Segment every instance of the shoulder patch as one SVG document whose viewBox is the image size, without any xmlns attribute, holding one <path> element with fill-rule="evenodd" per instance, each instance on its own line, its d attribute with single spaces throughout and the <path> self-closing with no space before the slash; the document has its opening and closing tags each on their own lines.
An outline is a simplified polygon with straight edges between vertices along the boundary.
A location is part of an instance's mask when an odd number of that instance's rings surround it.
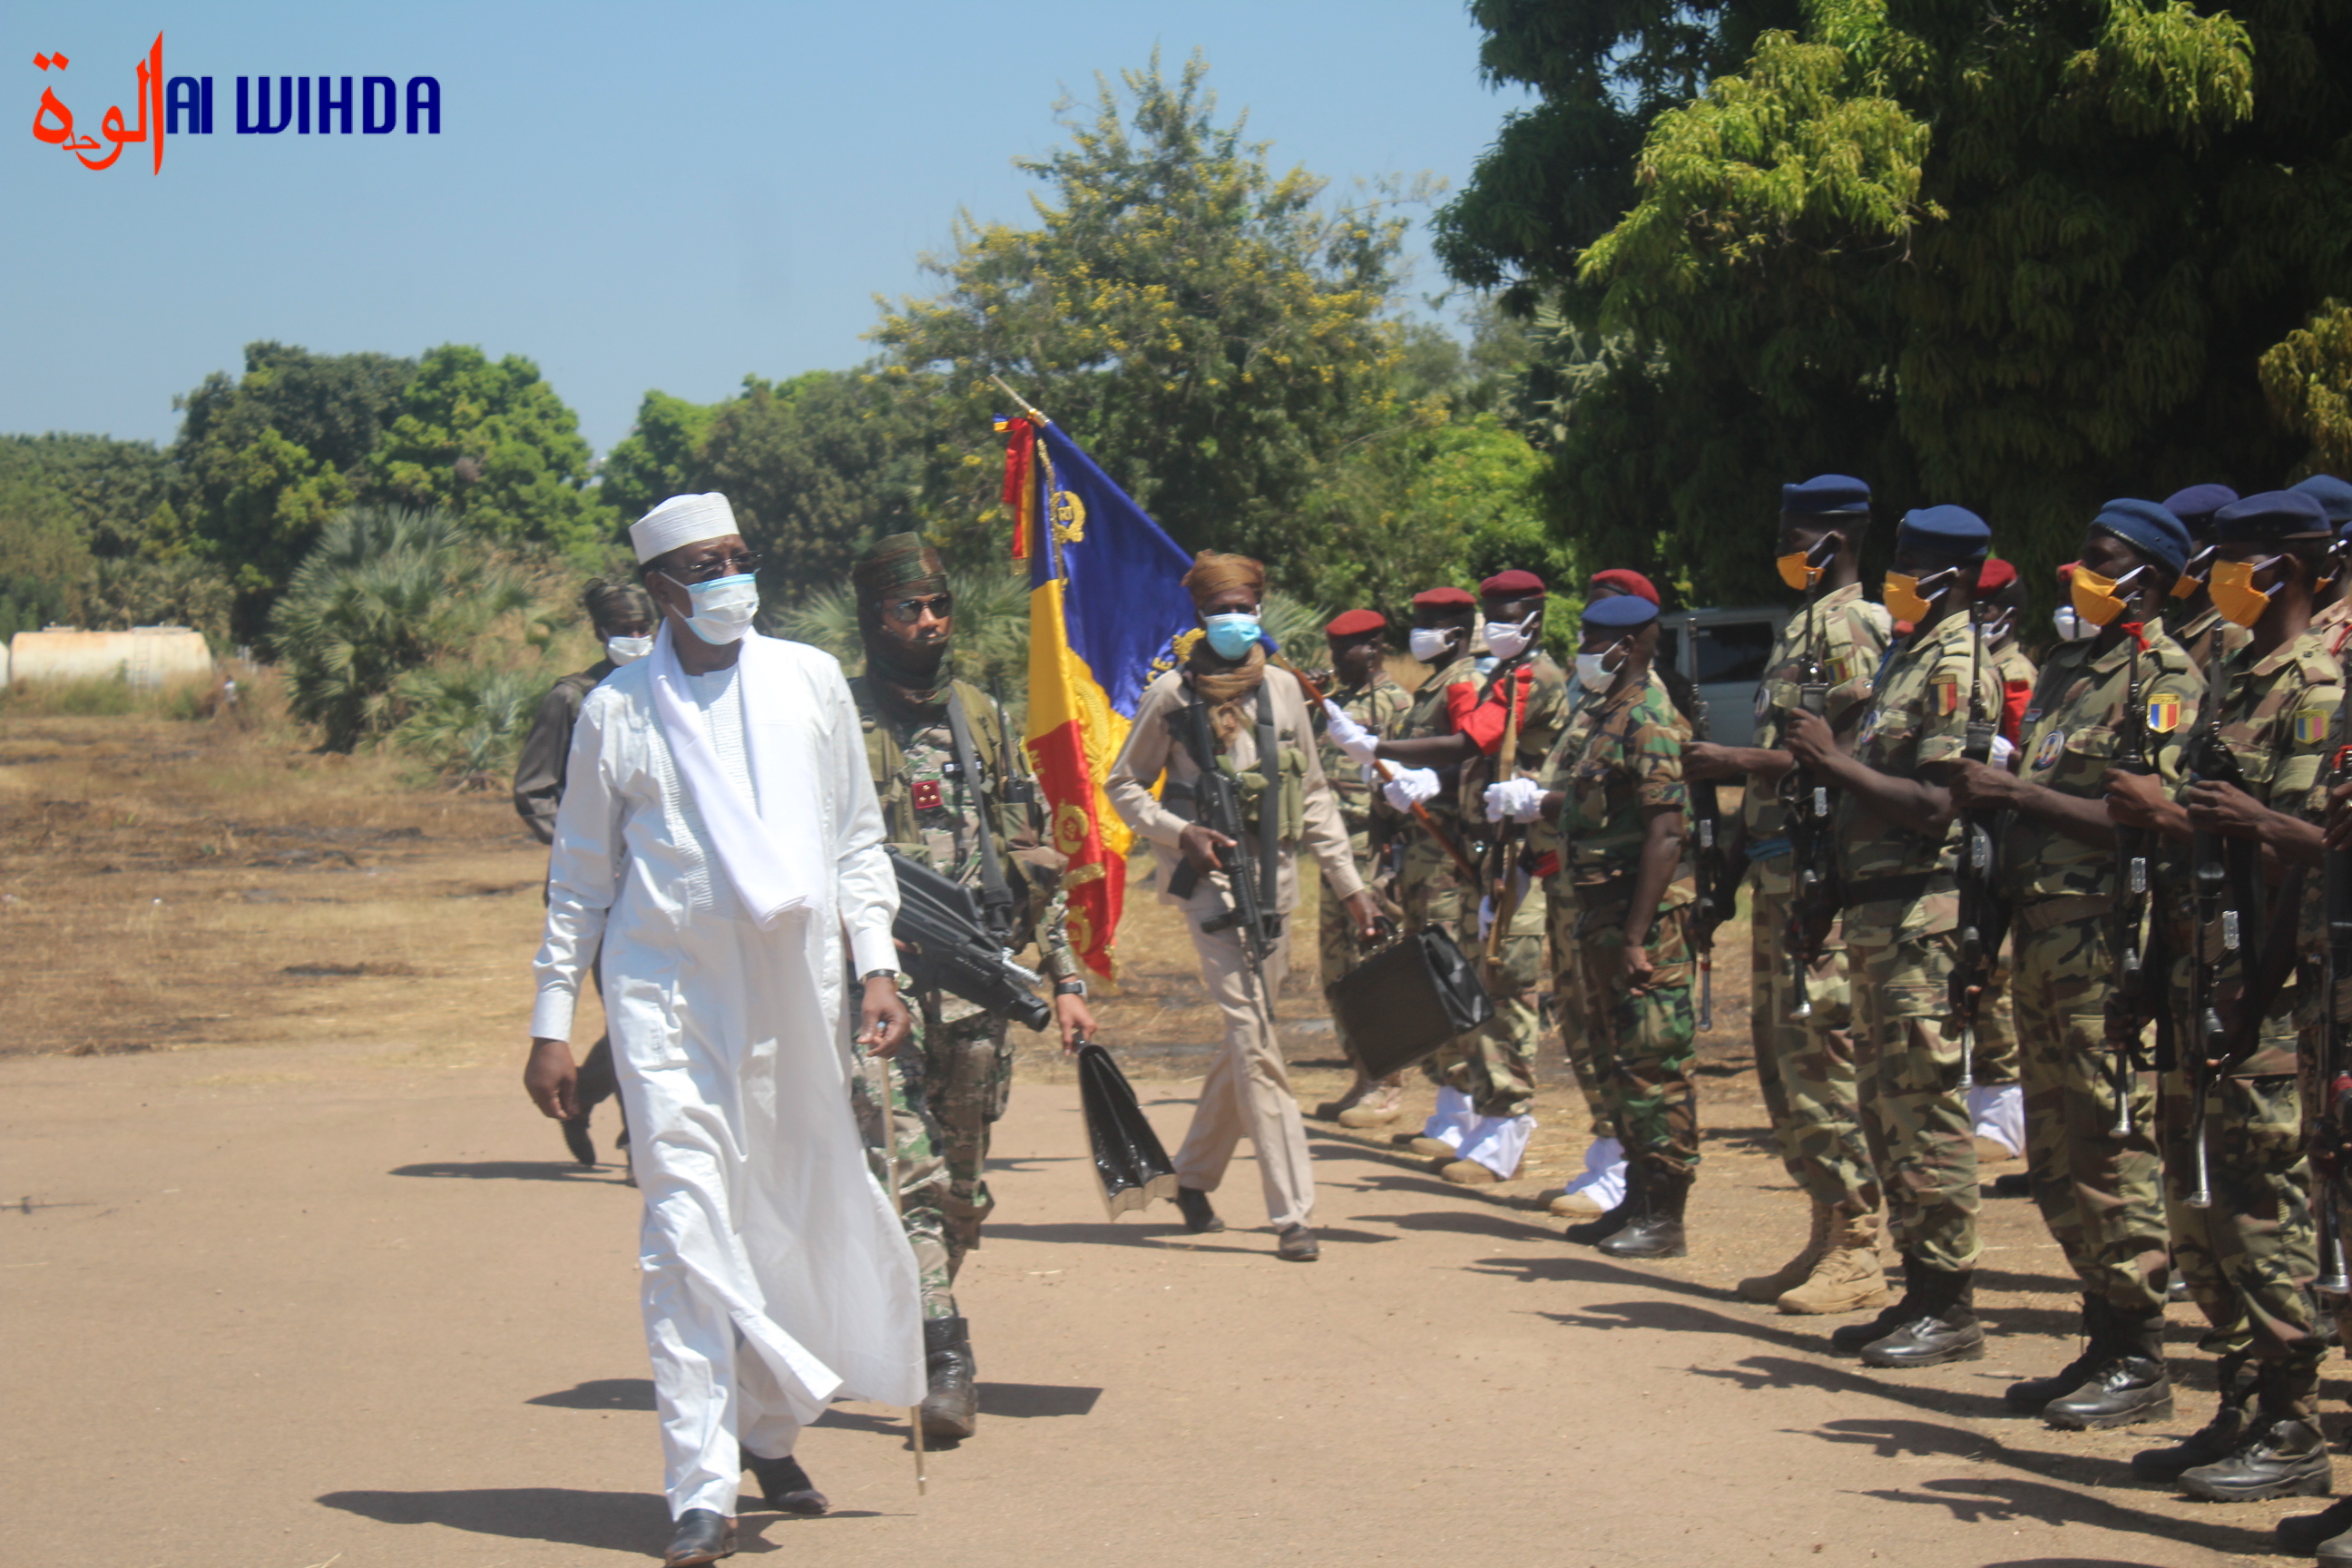
<svg viewBox="0 0 2352 1568">
<path fill-rule="evenodd" d="M 1930 679 L 1928 693 L 1929 711 L 1936 717 L 1949 716 L 1958 710 L 1959 704 L 1959 680 L 1951 675 L 1939 675 Z"/>
<path fill-rule="evenodd" d="M 2045 735 L 2037 747 L 2030 763 L 2031 771 L 2044 771 L 2055 765 L 2063 749 L 2066 734 L 2063 730 L 2053 730 Z"/>
<path fill-rule="evenodd" d="M 2181 704 L 2178 694 L 2165 693 L 2153 695 L 2147 704 L 2146 727 L 2150 732 L 2158 734 L 2170 733 L 2179 728 L 2181 712 Z"/>
<path fill-rule="evenodd" d="M 2318 709 L 2305 709 L 2294 712 L 2293 722 L 2293 732 L 2295 742 L 2303 744 L 2314 744 L 2326 740 L 2328 731 L 2329 715 Z"/>
</svg>

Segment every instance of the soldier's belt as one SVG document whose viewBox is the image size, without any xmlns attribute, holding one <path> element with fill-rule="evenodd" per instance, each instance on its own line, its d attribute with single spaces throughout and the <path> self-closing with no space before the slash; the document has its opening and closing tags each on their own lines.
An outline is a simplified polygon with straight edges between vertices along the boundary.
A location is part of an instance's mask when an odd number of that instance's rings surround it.
<svg viewBox="0 0 2352 1568">
<path fill-rule="evenodd" d="M 2026 898 L 2016 904 L 2012 928 L 2021 934 L 2034 934 L 2055 926 L 2113 913 L 2113 898 L 2104 895 L 2072 894 Z"/>
<path fill-rule="evenodd" d="M 1842 906 L 1847 908 L 1882 902 L 1915 902 L 1933 893 L 1955 890 L 1956 879 L 1947 872 L 1908 874 L 1844 882 L 1842 889 Z"/>
</svg>

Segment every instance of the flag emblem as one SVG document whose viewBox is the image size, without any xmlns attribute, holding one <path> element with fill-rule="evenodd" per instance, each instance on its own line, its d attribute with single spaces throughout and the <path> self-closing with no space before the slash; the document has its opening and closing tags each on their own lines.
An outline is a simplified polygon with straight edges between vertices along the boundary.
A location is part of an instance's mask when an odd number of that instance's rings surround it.
<svg viewBox="0 0 2352 1568">
<path fill-rule="evenodd" d="M 2328 715 L 2320 710 L 2308 709 L 2296 711 L 2294 721 L 2294 733 L 2295 742 L 2305 744 L 2315 743 L 2326 739 L 2328 724 Z"/>
<path fill-rule="evenodd" d="M 1947 717 L 1956 712 L 1958 707 L 1958 683 L 1956 678 L 1943 677 L 1930 681 L 1930 704 L 1933 714 L 1937 717 Z"/>
<path fill-rule="evenodd" d="M 2147 705 L 2146 726 L 2150 732 L 2161 734 L 2172 732 L 2179 728 L 2181 709 L 2179 698 L 2174 694 L 2158 694 L 2151 697 Z"/>
</svg>

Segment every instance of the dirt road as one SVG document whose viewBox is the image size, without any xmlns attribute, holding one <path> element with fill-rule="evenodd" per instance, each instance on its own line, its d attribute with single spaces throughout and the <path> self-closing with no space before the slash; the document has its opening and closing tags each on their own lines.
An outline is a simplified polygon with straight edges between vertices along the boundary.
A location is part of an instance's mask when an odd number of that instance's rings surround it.
<svg viewBox="0 0 2352 1568">
<path fill-rule="evenodd" d="M 103 765 L 70 724 L 16 741 L 37 761 L 0 772 L 1 915 L 18 1032 L 0 1059 L 1 1563 L 440 1568 L 647 1560 L 664 1538 L 656 1439 L 635 1293 L 633 1190 L 570 1165 L 516 1085 L 541 862 L 495 802 L 373 794 L 289 763 L 226 779 L 207 805 L 201 743 L 180 763 L 146 743 Z M 976 1441 L 932 1458 L 930 1496 L 918 1501 L 898 1414 L 841 1406 L 805 1437 L 801 1455 L 840 1510 L 819 1521 L 750 1516 L 746 1550 L 828 1563 L 1190 1568 L 1204 1563 L 1573 1564 L 2200 1564 L 2264 1560 L 2271 1520 L 2305 1505 L 2198 1506 L 2132 1482 L 2124 1460 L 2153 1434 L 2064 1435 L 2000 1415 L 2000 1387 L 2072 1354 L 2070 1300 L 2055 1252 L 2023 1204 L 1989 1202 L 1982 1304 L 1995 1338 L 1986 1361 L 1917 1374 L 1870 1376 L 1822 1352 L 1827 1322 L 1780 1318 L 1734 1300 L 1729 1282 L 1780 1261 L 1802 1215 L 1773 1161 L 1728 1005 L 1702 1073 L 1707 1149 L 1689 1259 L 1631 1268 L 1567 1246 L 1528 1203 L 1581 1149 L 1573 1092 L 1548 1083 L 1527 1178 L 1489 1194 L 1452 1189 L 1382 1141 L 1317 1129 L 1324 1262 L 1277 1264 L 1245 1160 L 1220 1198 L 1234 1231 L 1190 1239 L 1162 1210 L 1108 1225 L 1087 1176 L 1074 1093 L 1047 1055 L 1025 1054 L 992 1178 L 1002 1206 L 961 1288 L 976 1329 L 987 1415 Z M 1136 905 L 1127 994 L 1103 1010 L 1167 1134 L 1181 1131 L 1208 1036 L 1171 932 Z M 1304 1101 L 1337 1088 L 1328 1038 L 1303 988 L 1286 1004 Z M 2173 1432 L 2202 1423 L 2212 1401 L 2186 1309 L 2175 1309 L 2173 1356 L 2193 1379 Z"/>
</svg>

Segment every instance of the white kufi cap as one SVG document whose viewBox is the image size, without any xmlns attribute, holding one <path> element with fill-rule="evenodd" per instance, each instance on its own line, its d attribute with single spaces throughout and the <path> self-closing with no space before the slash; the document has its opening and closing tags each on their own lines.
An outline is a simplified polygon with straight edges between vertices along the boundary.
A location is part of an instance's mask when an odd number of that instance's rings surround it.
<svg viewBox="0 0 2352 1568">
<path fill-rule="evenodd" d="M 680 547 L 740 533 L 730 506 L 723 493 L 711 492 L 673 497 L 663 501 L 630 527 L 631 541 L 639 564 Z"/>
</svg>

